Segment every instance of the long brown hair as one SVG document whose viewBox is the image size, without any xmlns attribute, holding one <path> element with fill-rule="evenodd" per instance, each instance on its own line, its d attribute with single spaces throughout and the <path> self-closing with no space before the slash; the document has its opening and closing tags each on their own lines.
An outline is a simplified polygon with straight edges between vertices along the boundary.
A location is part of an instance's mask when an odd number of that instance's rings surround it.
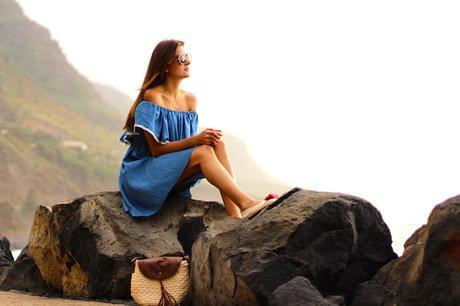
<svg viewBox="0 0 460 306">
<path fill-rule="evenodd" d="M 134 115 L 137 105 L 142 101 L 145 91 L 148 89 L 164 83 L 166 80 L 166 70 L 168 66 L 175 58 L 175 53 L 178 46 L 183 46 L 184 42 L 180 40 L 170 39 L 158 42 L 152 53 L 144 80 L 139 93 L 132 105 L 128 113 L 123 129 L 133 130 L 134 126 Z"/>
</svg>

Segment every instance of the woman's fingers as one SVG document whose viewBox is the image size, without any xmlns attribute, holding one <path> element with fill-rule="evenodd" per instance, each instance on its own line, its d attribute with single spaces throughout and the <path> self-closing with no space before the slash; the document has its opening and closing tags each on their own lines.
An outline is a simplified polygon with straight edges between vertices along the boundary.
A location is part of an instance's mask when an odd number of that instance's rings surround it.
<svg viewBox="0 0 460 306">
<path fill-rule="evenodd" d="M 213 131 L 209 131 L 207 134 L 207 136 L 212 138 L 215 139 L 220 139 L 221 136 L 215 132 Z"/>
<path fill-rule="evenodd" d="M 217 145 L 217 144 L 220 140 L 223 134 L 221 131 L 222 130 L 218 130 L 210 128 L 206 128 L 205 130 L 206 132 L 205 139 L 206 137 L 206 142 L 211 145 Z"/>
<path fill-rule="evenodd" d="M 214 133 L 211 131 L 210 130 L 208 134 L 207 132 L 206 139 L 208 144 L 213 145 L 214 145 L 216 137 Z"/>
<path fill-rule="evenodd" d="M 208 128 L 205 129 L 208 131 L 212 131 L 222 136 L 223 135 L 222 130 L 218 129 Z"/>
<path fill-rule="evenodd" d="M 221 137 L 217 135 L 214 135 L 213 140 L 217 142 L 218 140 L 219 142 Z"/>
</svg>

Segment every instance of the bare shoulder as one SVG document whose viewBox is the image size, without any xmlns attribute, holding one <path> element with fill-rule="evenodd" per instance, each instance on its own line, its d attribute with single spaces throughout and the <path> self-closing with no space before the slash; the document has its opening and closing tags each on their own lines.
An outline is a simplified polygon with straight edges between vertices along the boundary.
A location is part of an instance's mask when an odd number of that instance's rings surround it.
<svg viewBox="0 0 460 306">
<path fill-rule="evenodd" d="M 195 95 L 191 92 L 190 91 L 186 91 L 186 99 L 188 107 L 190 111 L 196 111 L 197 105 L 197 99 Z"/>
<path fill-rule="evenodd" d="M 148 88 L 144 93 L 144 97 L 143 95 L 144 100 L 146 100 L 154 103 L 161 106 L 164 106 L 164 102 L 161 93 L 155 88 Z"/>
</svg>

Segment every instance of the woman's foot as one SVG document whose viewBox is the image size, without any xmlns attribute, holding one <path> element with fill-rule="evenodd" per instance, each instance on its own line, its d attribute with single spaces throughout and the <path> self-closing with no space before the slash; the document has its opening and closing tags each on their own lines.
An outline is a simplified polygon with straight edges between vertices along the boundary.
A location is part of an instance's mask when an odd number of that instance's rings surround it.
<svg viewBox="0 0 460 306">
<path fill-rule="evenodd" d="M 259 212 L 261 210 L 275 201 L 276 201 L 277 198 L 271 198 L 268 200 L 256 201 L 254 204 L 253 200 L 251 206 L 248 207 L 244 209 L 241 209 L 241 218 L 247 219 L 253 216 Z"/>
</svg>

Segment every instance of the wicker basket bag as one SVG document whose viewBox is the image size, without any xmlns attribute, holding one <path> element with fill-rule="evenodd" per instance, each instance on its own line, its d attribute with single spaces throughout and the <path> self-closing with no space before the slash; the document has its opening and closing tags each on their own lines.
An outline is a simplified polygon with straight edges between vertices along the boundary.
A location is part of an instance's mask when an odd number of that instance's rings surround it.
<svg viewBox="0 0 460 306">
<path fill-rule="evenodd" d="M 133 265 L 133 272 L 131 276 L 131 295 L 136 303 L 140 305 L 159 306 L 168 306 L 177 305 L 185 299 L 190 289 L 189 264 L 190 260 L 188 255 L 180 256 L 164 256 L 145 259 L 134 258 L 132 261 Z"/>
</svg>

